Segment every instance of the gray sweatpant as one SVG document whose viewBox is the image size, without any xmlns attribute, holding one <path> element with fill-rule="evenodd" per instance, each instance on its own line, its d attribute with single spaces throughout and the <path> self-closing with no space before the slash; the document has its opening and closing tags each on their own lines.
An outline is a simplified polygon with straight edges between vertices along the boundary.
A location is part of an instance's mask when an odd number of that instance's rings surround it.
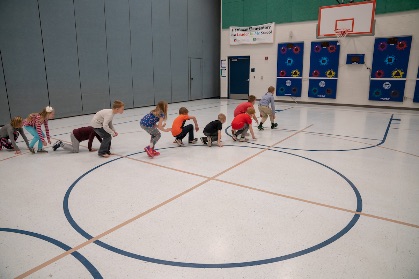
<svg viewBox="0 0 419 279">
<path fill-rule="evenodd" d="M 79 147 L 80 143 L 75 137 L 73 133 L 73 131 L 70 135 L 71 140 L 72 144 L 67 144 L 63 143 L 63 149 L 74 153 L 79 153 Z"/>
<path fill-rule="evenodd" d="M 139 126 L 151 135 L 150 143 L 150 147 L 153 148 L 161 137 L 161 133 L 160 132 L 157 128 L 156 126 L 151 127 L 147 127 L 142 125 Z"/>
<path fill-rule="evenodd" d="M 242 138 L 244 138 L 249 128 L 249 124 L 245 123 L 243 127 L 239 130 L 236 131 L 235 135 L 237 136 L 241 135 Z"/>
</svg>

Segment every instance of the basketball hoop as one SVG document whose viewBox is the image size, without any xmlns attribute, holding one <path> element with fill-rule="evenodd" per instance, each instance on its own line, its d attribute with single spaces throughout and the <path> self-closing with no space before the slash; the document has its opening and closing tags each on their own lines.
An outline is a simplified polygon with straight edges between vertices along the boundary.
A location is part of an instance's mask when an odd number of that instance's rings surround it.
<svg viewBox="0 0 419 279">
<path fill-rule="evenodd" d="M 335 29 L 335 33 L 338 40 L 338 44 L 341 44 L 346 37 L 349 31 L 349 29 Z"/>
</svg>

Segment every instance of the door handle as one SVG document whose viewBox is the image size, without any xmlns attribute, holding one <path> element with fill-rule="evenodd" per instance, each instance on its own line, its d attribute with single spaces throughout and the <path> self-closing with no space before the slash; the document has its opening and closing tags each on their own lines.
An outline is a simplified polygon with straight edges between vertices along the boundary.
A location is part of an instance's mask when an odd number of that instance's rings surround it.
<svg viewBox="0 0 419 279">
<path fill-rule="evenodd" d="M 189 79 L 193 80 L 193 78 L 191 78 Z"/>
<path fill-rule="evenodd" d="M 249 81 L 249 79 L 248 79 L 245 81 Z"/>
</svg>

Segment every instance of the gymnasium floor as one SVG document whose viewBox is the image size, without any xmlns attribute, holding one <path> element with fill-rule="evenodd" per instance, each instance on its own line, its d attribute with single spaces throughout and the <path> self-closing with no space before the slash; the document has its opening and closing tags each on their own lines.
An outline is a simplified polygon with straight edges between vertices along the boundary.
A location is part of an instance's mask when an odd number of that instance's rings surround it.
<svg viewBox="0 0 419 279">
<path fill-rule="evenodd" d="M 30 154 L 21 140 L 19 145 L 24 153 L 18 157 L 6 150 L 0 151 L 0 278 L 134 278 L 419 278 L 419 111 L 373 109 L 277 103 L 278 129 L 272 131 L 268 120 L 263 131 L 255 131 L 258 140 L 247 143 L 232 142 L 229 128 L 223 131 L 224 147 L 197 145 L 176 146 L 170 133 L 164 133 L 157 146 L 162 155 L 149 159 L 142 149 L 148 144 L 149 136 L 140 128 L 138 121 L 151 107 L 127 110 L 114 118 L 114 125 L 119 134 L 112 142 L 112 151 L 116 154 L 108 159 L 100 158 L 94 153 L 89 153 L 84 142 L 80 154 L 72 154 L 60 149 L 54 152 L 48 146 L 49 154 Z M 180 106 L 186 106 L 197 119 L 200 127 L 197 137 L 201 137 L 204 126 L 221 112 L 228 116 L 224 129 L 230 126 L 235 106 L 242 101 L 210 99 L 169 105 L 169 128 Z M 70 141 L 69 134 L 73 129 L 89 125 L 92 115 L 49 121 L 52 138 Z M 95 139 L 94 147 L 100 146 Z"/>
</svg>

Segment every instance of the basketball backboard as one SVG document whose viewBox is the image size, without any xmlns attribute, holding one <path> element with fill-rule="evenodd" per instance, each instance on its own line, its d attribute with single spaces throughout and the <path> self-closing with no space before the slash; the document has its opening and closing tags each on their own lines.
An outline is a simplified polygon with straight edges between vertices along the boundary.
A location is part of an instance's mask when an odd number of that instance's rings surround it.
<svg viewBox="0 0 419 279">
<path fill-rule="evenodd" d="M 373 35 L 374 29 L 375 5 L 376 5 L 375 1 L 367 1 L 336 5 L 319 7 L 318 23 L 317 28 L 317 37 L 322 38 L 337 37 L 338 32 L 335 30 L 347 30 L 347 36 L 360 35 Z"/>
</svg>

